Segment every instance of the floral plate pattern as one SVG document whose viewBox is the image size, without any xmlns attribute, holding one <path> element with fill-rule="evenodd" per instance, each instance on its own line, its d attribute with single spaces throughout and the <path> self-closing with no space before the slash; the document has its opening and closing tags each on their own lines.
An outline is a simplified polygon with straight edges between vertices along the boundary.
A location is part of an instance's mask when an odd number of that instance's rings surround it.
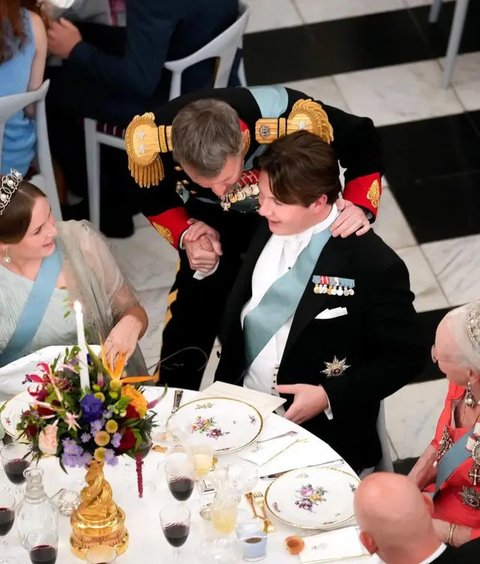
<svg viewBox="0 0 480 564">
<path fill-rule="evenodd" d="M 322 466 L 296 469 L 286 473 L 279 477 L 270 484 L 265 493 L 266 504 L 271 513 L 280 520 L 290 525 L 307 529 L 332 529 L 349 520 L 353 517 L 353 499 L 354 493 L 359 483 L 358 477 L 338 468 Z"/>
<path fill-rule="evenodd" d="M 193 437 L 202 438 L 211 443 L 213 450 L 216 454 L 235 452 L 249 445 L 258 437 L 263 427 L 263 420 L 261 414 L 252 406 L 240 400 L 219 397 L 217 398 L 201 398 L 184 404 L 171 416 L 169 424 L 186 428 Z"/>
</svg>

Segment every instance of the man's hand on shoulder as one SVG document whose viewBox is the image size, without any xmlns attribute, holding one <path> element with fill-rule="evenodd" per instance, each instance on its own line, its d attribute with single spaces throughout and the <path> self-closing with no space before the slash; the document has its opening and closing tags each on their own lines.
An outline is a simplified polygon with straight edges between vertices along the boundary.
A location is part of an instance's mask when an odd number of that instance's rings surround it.
<svg viewBox="0 0 480 564">
<path fill-rule="evenodd" d="M 332 236 L 335 237 L 339 236 L 344 238 L 354 233 L 358 236 L 363 235 L 371 228 L 370 223 L 363 209 L 355 205 L 351 202 L 342 198 L 339 198 L 336 203 L 338 209 L 340 214 L 331 226 Z"/>
<path fill-rule="evenodd" d="M 327 395 L 323 387 L 309 384 L 295 384 L 293 385 L 277 385 L 277 391 L 281 394 L 294 394 L 294 399 L 292 404 L 285 414 L 286 418 L 297 424 L 301 424 L 313 418 L 327 409 L 329 403 Z"/>
<path fill-rule="evenodd" d="M 77 27 L 67 19 L 61 18 L 60 20 L 52 21 L 47 32 L 48 40 L 48 51 L 52 54 L 64 59 L 68 58 L 72 50 L 78 43 L 82 41 L 82 37 Z"/>
</svg>

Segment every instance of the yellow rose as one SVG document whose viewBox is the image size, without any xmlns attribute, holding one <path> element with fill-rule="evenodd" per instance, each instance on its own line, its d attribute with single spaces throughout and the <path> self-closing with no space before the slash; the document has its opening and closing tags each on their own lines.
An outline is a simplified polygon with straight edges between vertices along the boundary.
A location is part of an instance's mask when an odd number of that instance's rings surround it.
<svg viewBox="0 0 480 564">
<path fill-rule="evenodd" d="M 135 408 L 139 415 L 143 418 L 147 411 L 147 401 L 141 392 L 134 387 L 130 385 L 125 385 L 122 389 L 122 396 L 130 398 L 130 404 Z"/>
<path fill-rule="evenodd" d="M 107 445 L 110 441 L 110 436 L 108 432 L 104 431 L 100 431 L 95 434 L 94 440 L 97 445 L 101 447 L 103 447 Z"/>
</svg>

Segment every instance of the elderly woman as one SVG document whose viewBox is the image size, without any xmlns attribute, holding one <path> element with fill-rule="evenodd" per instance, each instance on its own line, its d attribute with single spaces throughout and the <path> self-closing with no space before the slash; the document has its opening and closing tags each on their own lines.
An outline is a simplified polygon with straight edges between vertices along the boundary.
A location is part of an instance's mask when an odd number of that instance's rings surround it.
<svg viewBox="0 0 480 564">
<path fill-rule="evenodd" d="M 24 181 L 18 171 L 13 171 L 1 178 L 0 193 L 0 250 L 2 257 L 0 264 L 0 367 L 5 365 L 31 352 L 49 345 L 72 345 L 77 341 L 75 318 L 71 311 L 74 300 L 78 300 L 83 304 L 88 341 L 92 343 L 104 342 L 108 355 L 126 353 L 129 358 L 137 349 L 137 354 L 130 364 L 132 370 L 145 372 L 145 365 L 137 347 L 138 339 L 146 332 L 147 316 L 117 264 L 105 240 L 85 221 L 55 222 L 48 201 L 43 192 L 29 182 Z"/>
<path fill-rule="evenodd" d="M 410 472 L 409 477 L 422 489 L 434 494 L 434 523 L 437 533 L 443 541 L 454 546 L 458 546 L 480 536 L 480 300 L 451 311 L 443 318 L 437 329 L 435 343 L 432 348 L 432 358 L 450 381 L 444 407 L 438 422 L 435 437 Z"/>
</svg>

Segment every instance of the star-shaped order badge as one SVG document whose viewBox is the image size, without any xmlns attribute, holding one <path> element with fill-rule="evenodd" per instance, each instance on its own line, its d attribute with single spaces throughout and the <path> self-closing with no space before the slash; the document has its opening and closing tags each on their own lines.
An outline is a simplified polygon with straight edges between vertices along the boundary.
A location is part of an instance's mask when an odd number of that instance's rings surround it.
<svg viewBox="0 0 480 564">
<path fill-rule="evenodd" d="M 324 361 L 326 368 L 321 372 L 328 377 L 334 377 L 343 374 L 345 370 L 351 366 L 346 364 L 346 358 L 339 360 L 335 355 L 332 362 L 328 362 Z"/>
</svg>

